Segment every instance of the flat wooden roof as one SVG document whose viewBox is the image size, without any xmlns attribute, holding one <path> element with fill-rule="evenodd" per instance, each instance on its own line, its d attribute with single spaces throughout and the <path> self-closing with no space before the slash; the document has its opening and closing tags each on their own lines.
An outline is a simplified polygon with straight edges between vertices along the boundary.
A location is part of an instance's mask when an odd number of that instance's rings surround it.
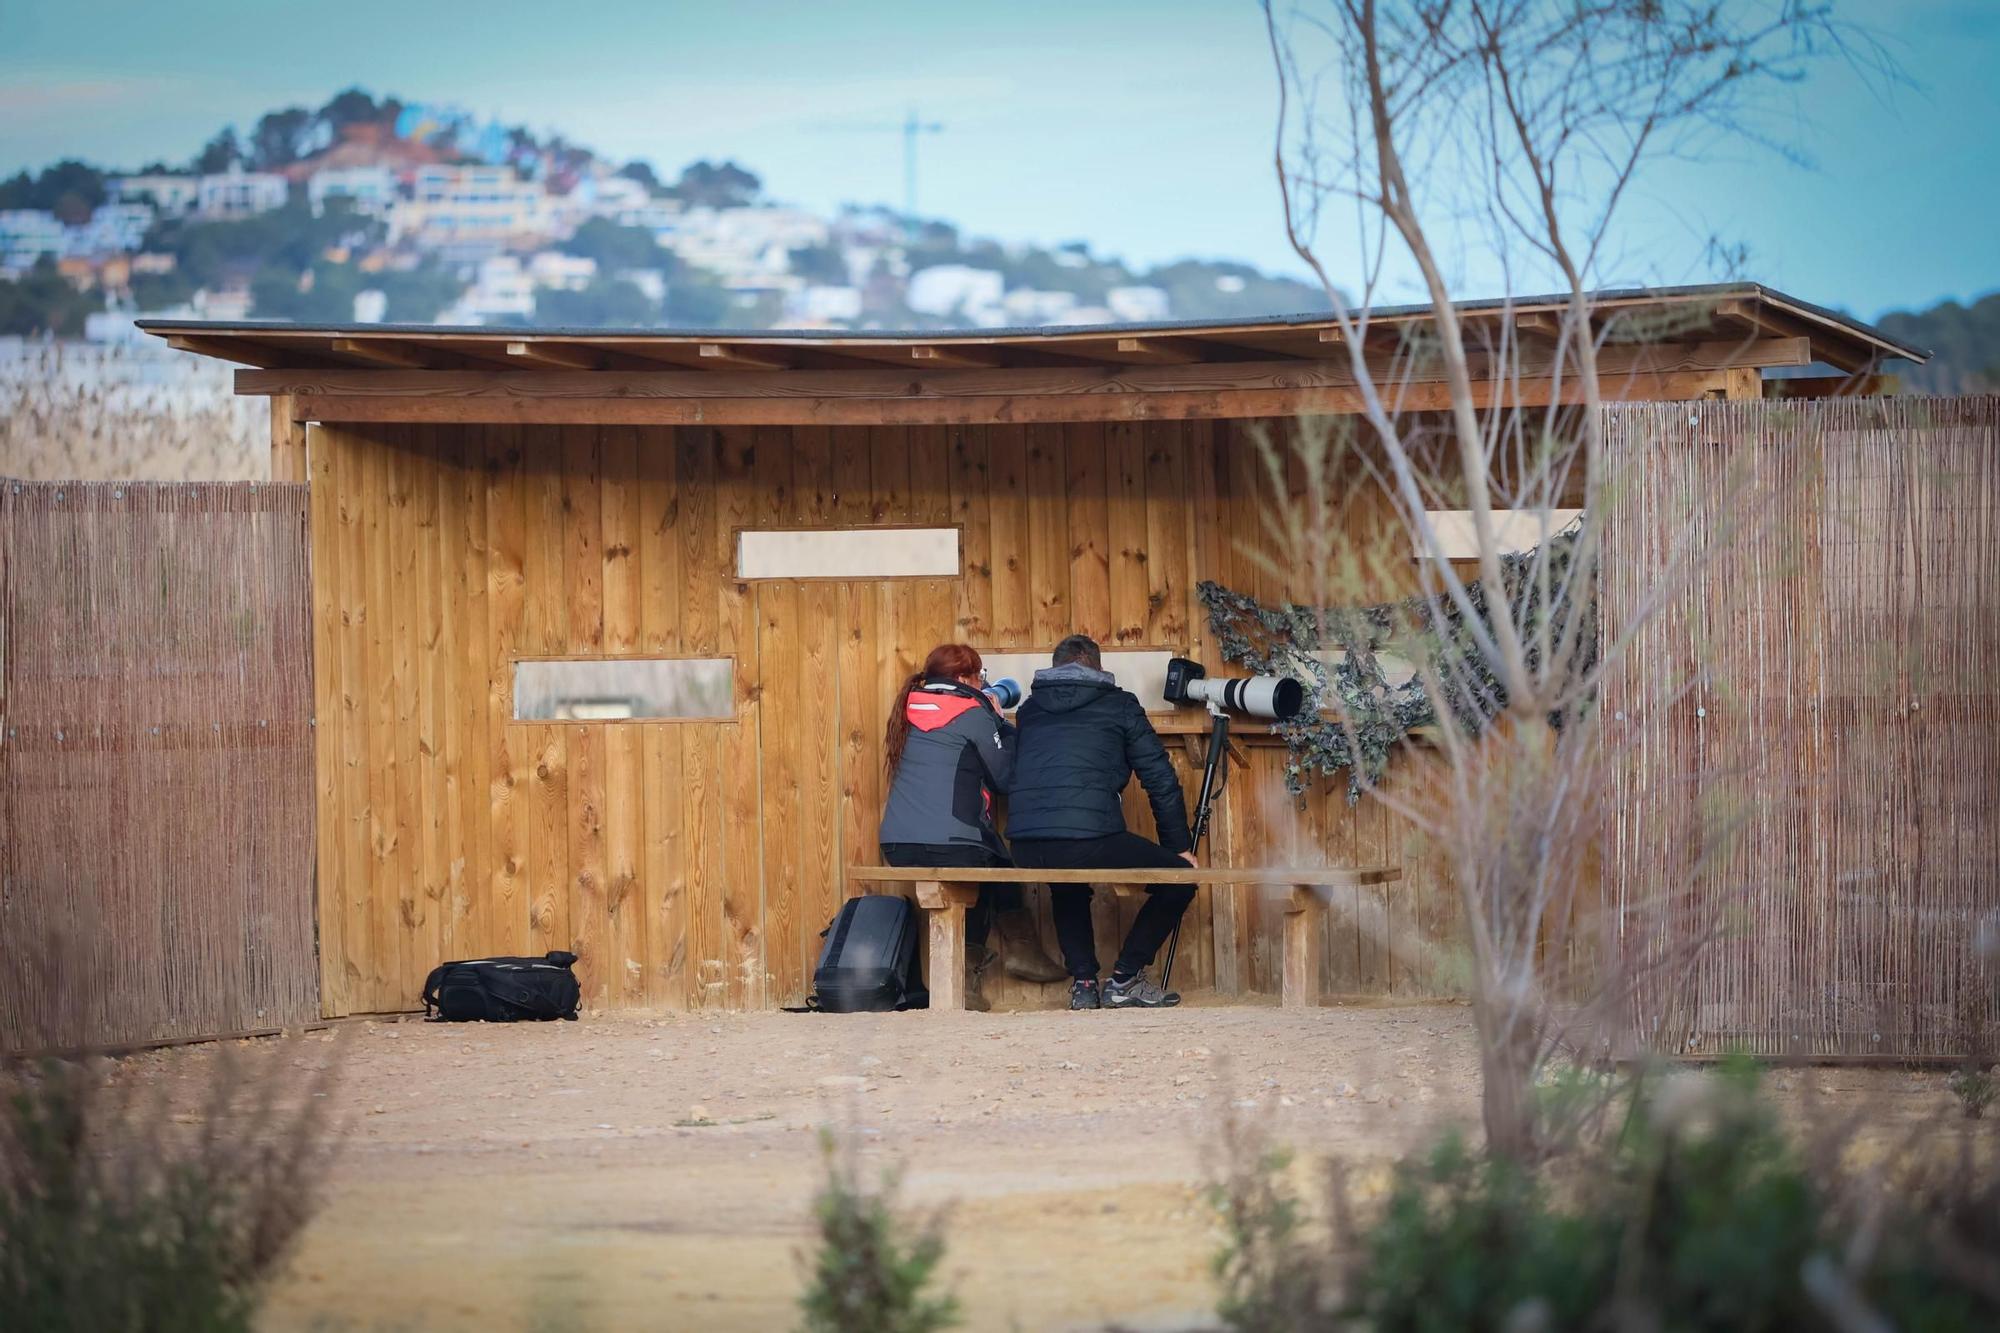
<svg viewBox="0 0 2000 1333">
<path fill-rule="evenodd" d="M 1271 417 L 1359 412 L 1366 401 L 1338 324 L 1324 313 L 1243 321 L 965 331 L 728 331 L 220 323 L 148 320 L 139 325 L 178 348 L 241 363 L 235 390 L 274 399 L 274 421 L 654 425 L 946 425 Z M 1927 354 L 1851 319 L 1749 283 L 1701 287 L 1600 292 L 1592 297 L 1602 395 L 1607 399 L 1674 401 L 1708 396 L 1768 368 L 1816 367 L 1829 376 L 1867 376 L 1889 358 L 1926 359 Z M 1576 401 L 1578 377 L 1555 356 L 1563 297 L 1471 302 L 1459 307 L 1471 352 L 1477 400 L 1525 405 Z M 1392 410 L 1414 412 L 1448 407 L 1449 393 L 1427 332 L 1435 320 L 1428 306 L 1373 310 L 1363 333 L 1372 381 Z"/>
<path fill-rule="evenodd" d="M 918 331 L 634 329 L 141 320 L 138 327 L 191 351 L 262 369 L 320 369 L 629 371 L 687 369 L 713 373 L 869 369 L 967 370 L 1345 360 L 1338 323 L 1322 313 L 1231 321 L 1185 321 L 1140 325 Z M 1690 344 L 1765 337 L 1807 337 L 1813 360 L 1853 374 L 1870 370 L 1886 357 L 1925 361 L 1929 354 L 1856 320 L 1753 283 L 1597 292 L 1591 300 L 1608 342 Z M 1567 298 L 1547 296 L 1466 302 L 1458 308 L 1468 322 L 1498 327 L 1510 321 L 1525 344 L 1553 329 Z M 1390 347 L 1434 321 L 1429 306 L 1378 308 L 1370 314 L 1370 339 Z"/>
</svg>

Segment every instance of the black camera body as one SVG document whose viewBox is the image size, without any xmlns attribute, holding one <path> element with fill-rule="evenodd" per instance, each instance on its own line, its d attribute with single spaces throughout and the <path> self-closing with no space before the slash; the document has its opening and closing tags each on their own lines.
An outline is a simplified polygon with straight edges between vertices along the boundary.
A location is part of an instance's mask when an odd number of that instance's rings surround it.
<svg viewBox="0 0 2000 1333">
<path fill-rule="evenodd" d="M 1180 657 L 1174 657 L 1168 662 L 1163 696 L 1168 702 L 1179 705 L 1197 704 L 1201 701 L 1189 696 L 1188 687 L 1190 682 L 1202 679 L 1206 676 L 1205 668 L 1199 662 Z"/>
</svg>

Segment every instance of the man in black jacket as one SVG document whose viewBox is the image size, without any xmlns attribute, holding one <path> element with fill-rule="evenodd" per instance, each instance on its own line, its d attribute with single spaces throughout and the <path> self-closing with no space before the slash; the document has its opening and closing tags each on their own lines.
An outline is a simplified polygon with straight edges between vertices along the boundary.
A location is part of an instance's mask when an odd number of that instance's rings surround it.
<svg viewBox="0 0 2000 1333">
<path fill-rule="evenodd" d="M 1019 731 L 1007 830 L 1015 864 L 1023 868 L 1173 868 L 1194 864 L 1186 806 L 1178 778 L 1139 701 L 1103 670 L 1099 646 L 1086 636 L 1071 635 L 1055 648 L 1051 667 L 1035 673 L 1031 695 L 1017 713 Z M 1149 981 L 1143 973 L 1196 894 L 1191 884 L 1147 886 L 1148 897 L 1124 943 L 1110 979 L 1100 987 L 1088 887 L 1058 886 L 1051 891 L 1055 929 L 1072 979 L 1070 1008 L 1162 1007 L 1179 1003 L 1179 996 Z M 1125 830 L 1120 795 L 1135 771 L 1148 794 L 1160 842 L 1156 843 Z"/>
</svg>

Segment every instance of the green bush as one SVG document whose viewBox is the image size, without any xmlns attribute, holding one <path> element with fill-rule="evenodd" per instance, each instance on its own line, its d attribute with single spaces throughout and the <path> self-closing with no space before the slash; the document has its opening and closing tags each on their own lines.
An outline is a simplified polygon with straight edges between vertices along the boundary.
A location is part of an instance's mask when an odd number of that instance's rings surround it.
<svg viewBox="0 0 2000 1333">
<path fill-rule="evenodd" d="M 831 1135 L 821 1135 L 828 1179 L 813 1203 L 819 1243 L 801 1301 L 806 1333 L 930 1333 L 957 1325 L 959 1310 L 955 1297 L 929 1293 L 945 1250 L 940 1219 L 933 1217 L 911 1228 L 894 1211 L 898 1176 L 888 1173 L 874 1193 L 864 1188 L 852 1155 L 839 1150 Z"/>
<path fill-rule="evenodd" d="M 319 1100 L 290 1080 L 250 1079 L 228 1059 L 220 1061 L 200 1115 L 174 1118 L 157 1099 L 139 1100 L 114 1090 L 101 1071 L 79 1061 L 49 1060 L 0 1070 L 0 1328 L 45 1331 L 147 1330 L 151 1333 L 222 1333 L 249 1328 L 263 1285 L 277 1270 L 313 1209 L 326 1156 Z"/>
<path fill-rule="evenodd" d="M 1358 1221 L 1336 1179 L 1329 1244 L 1305 1244 L 1296 1200 L 1239 1163 L 1217 1196 L 1224 1222 L 1219 1315 L 1237 1333 L 1322 1327 L 1412 1333 L 1452 1330 L 1580 1330 L 1614 1327 L 1707 1330 L 1891 1327 L 1951 1330 L 1995 1327 L 2000 1311 L 1989 1269 L 2000 1238 L 2000 1144 L 1961 1137 L 1956 1157 L 1928 1126 L 1901 1157 L 1865 1176 L 1852 1170 L 1855 1125 L 1810 1128 L 1803 1137 L 1788 1135 L 1758 1093 L 1756 1072 L 1747 1062 L 1709 1075 L 1630 1081 L 1622 1093 L 1623 1123 L 1600 1139 L 1538 1166 L 1474 1152 L 1458 1137 L 1395 1166 L 1385 1202 Z"/>
</svg>

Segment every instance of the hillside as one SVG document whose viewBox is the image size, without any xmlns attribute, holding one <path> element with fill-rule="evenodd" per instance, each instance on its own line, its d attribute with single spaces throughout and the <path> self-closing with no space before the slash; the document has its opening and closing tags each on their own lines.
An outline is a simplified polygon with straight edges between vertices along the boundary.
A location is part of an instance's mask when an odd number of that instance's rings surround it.
<svg viewBox="0 0 2000 1333">
<path fill-rule="evenodd" d="M 1885 332 L 1934 353 L 1930 363 L 1903 371 L 1901 377 L 1906 386 L 1918 392 L 1950 394 L 2000 391 L 2000 291 L 1981 297 L 1968 307 L 1948 300 L 1921 312 L 1890 312 L 1876 321 Z"/>
<path fill-rule="evenodd" d="M 291 107 L 264 114 L 247 135 L 225 127 L 184 161 L 121 171 L 70 159 L 0 182 L 0 333 L 78 336 L 148 312 L 311 321 L 725 327 L 983 327 L 1249 317 L 1324 308 L 1318 289 L 1241 264 L 1197 259 L 1139 268 L 1075 242 L 1051 248 L 970 235 L 946 220 L 905 217 L 881 205 L 849 204 L 829 218 L 783 203 L 754 171 L 733 162 L 697 161 L 668 176 L 646 161 L 614 162 L 563 137 L 353 88 L 317 108 Z"/>
</svg>

